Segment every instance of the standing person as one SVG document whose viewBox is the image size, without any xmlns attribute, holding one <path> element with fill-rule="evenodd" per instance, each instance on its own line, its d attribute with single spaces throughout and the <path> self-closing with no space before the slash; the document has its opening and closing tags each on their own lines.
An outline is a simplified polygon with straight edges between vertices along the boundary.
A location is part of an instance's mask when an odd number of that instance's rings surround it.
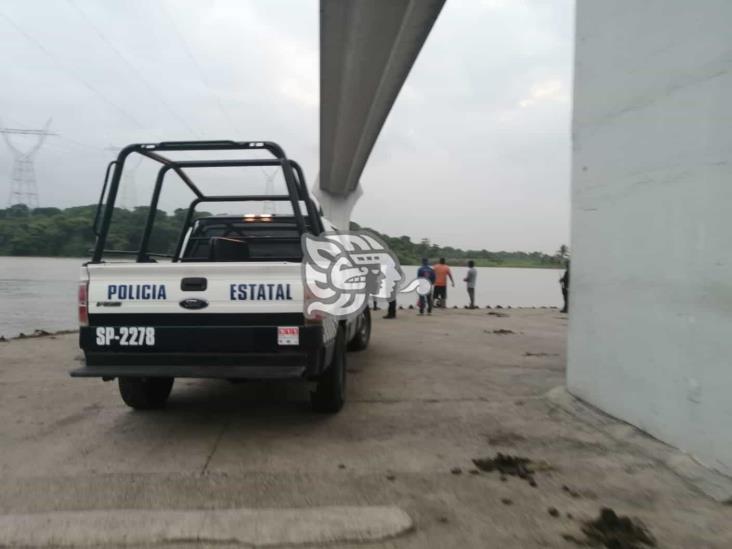
<svg viewBox="0 0 732 549">
<path fill-rule="evenodd" d="M 392 319 L 396 318 L 396 305 L 397 307 L 396 297 L 394 297 L 394 299 L 389 301 L 387 313 L 383 318 L 388 319 Z"/>
<path fill-rule="evenodd" d="M 477 269 L 475 268 L 475 264 L 473 260 L 468 260 L 468 267 L 467 276 L 463 279 L 466 283 L 467 291 L 470 301 L 469 309 L 475 309 L 475 290 L 477 275 Z"/>
<path fill-rule="evenodd" d="M 567 261 L 566 268 L 564 275 L 560 279 L 561 289 L 564 301 L 564 305 L 561 311 L 563 314 L 568 312 L 569 295 L 570 273 L 570 263 L 571 262 Z"/>
<path fill-rule="evenodd" d="M 432 267 L 430 266 L 427 258 L 422 258 L 422 264 L 417 271 L 417 278 L 425 278 L 429 280 L 431 284 L 435 284 L 436 274 Z M 426 305 L 428 311 L 428 315 L 431 315 L 433 306 L 431 291 L 425 295 L 419 295 L 418 301 L 419 313 L 422 316 Z"/>
<path fill-rule="evenodd" d="M 440 258 L 439 263 L 433 266 L 433 268 L 435 275 L 433 297 L 435 301 L 439 300 L 437 307 L 446 308 L 447 286 L 447 280 L 448 276 L 453 287 L 455 286 L 454 281 L 449 266 L 446 265 L 445 258 Z"/>
</svg>

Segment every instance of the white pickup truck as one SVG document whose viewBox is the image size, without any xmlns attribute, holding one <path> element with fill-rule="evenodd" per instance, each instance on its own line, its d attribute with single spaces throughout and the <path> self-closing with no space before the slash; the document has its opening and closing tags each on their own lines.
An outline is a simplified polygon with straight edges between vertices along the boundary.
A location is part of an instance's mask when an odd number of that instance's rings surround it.
<svg viewBox="0 0 732 549">
<path fill-rule="evenodd" d="M 315 411 L 335 413 L 344 405 L 346 377 L 346 350 L 364 350 L 370 341 L 371 321 L 368 310 L 344 322 L 329 317 L 307 318 L 303 310 L 304 295 L 301 238 L 304 233 L 318 234 L 335 229 L 322 217 L 308 193 L 302 170 L 273 142 L 206 141 L 129 145 L 108 168 L 94 225 L 97 238 L 92 259 L 83 266 L 79 290 L 80 345 L 84 353 L 85 365 L 71 372 L 72 377 L 99 377 L 105 380 L 117 379 L 123 401 L 135 409 L 161 408 L 167 402 L 175 378 L 218 378 L 232 380 L 273 380 L 298 379 L 315 383 L 310 400 Z M 126 160 L 136 154 L 160 163 L 147 219 L 137 250 L 108 250 L 104 248 L 117 211 L 115 203 Z M 196 184 L 193 175 L 198 168 L 253 167 L 270 166 L 281 168 L 288 193 L 280 195 L 205 195 Z M 162 188 L 171 172 L 194 194 L 173 251 L 165 258 L 148 250 Z M 195 208 L 212 203 L 251 204 L 264 201 L 288 202 L 292 211 L 286 215 L 254 214 L 246 210 L 236 215 L 198 217 Z M 253 151 L 268 151 L 273 158 L 245 158 Z M 211 151 L 228 151 L 227 159 L 210 159 Z M 191 153 L 204 151 L 204 160 L 189 160 Z M 130 255 L 133 261 L 108 260 L 121 255 Z"/>
</svg>

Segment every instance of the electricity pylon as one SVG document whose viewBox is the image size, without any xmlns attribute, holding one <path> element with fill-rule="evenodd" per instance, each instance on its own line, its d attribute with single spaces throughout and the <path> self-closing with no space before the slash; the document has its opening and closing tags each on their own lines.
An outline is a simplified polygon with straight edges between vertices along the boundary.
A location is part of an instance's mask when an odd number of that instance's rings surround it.
<svg viewBox="0 0 732 549">
<path fill-rule="evenodd" d="M 273 185 L 274 179 L 278 173 L 276 169 L 273 172 L 269 173 L 262 167 L 261 169 L 265 177 L 265 195 L 269 195 L 273 194 Z M 263 203 L 263 213 L 277 213 L 276 208 L 276 203 L 272 201 L 268 200 Z"/>
<path fill-rule="evenodd" d="M 10 180 L 10 190 L 8 202 L 8 207 L 18 204 L 25 204 L 30 209 L 38 208 L 39 203 L 38 192 L 35 174 L 34 161 L 36 155 L 48 135 L 56 135 L 47 131 L 51 123 L 50 117 L 43 129 L 23 129 L 2 127 L 0 122 L 0 131 L 6 144 L 13 155 L 13 163 Z M 22 151 L 15 146 L 10 139 L 9 135 L 34 135 L 39 137 L 35 145 L 26 151 Z"/>
</svg>

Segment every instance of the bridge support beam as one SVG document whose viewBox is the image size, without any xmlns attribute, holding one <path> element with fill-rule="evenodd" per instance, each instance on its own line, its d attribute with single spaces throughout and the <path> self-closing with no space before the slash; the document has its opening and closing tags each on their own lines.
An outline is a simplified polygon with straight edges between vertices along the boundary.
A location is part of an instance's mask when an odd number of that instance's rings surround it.
<svg viewBox="0 0 732 549">
<path fill-rule="evenodd" d="M 339 215 L 342 226 L 347 227 L 351 212 L 360 193 L 357 191 L 361 174 L 385 120 L 441 9 L 445 0 L 321 0 L 320 29 L 321 67 L 320 164 L 319 190 L 326 203 L 322 203 L 326 215 Z M 332 206 L 337 212 L 329 211 Z"/>
</svg>

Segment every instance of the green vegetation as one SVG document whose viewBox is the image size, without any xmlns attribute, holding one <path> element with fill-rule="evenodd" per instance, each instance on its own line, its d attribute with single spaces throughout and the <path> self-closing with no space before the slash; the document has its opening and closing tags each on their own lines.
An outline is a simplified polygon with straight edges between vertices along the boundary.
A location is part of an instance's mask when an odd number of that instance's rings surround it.
<svg viewBox="0 0 732 549">
<path fill-rule="evenodd" d="M 96 205 L 73 207 L 62 210 L 57 208 L 37 208 L 31 212 L 25 205 L 16 205 L 6 209 L 0 209 L 0 255 L 35 256 L 88 257 L 96 239 L 91 227 L 96 210 Z M 116 250 L 137 250 L 144 225 L 149 211 L 148 207 L 138 207 L 133 211 L 122 209 L 116 209 L 106 248 Z M 162 253 L 172 253 L 183 223 L 186 210 L 178 210 L 171 216 L 160 210 L 156 216 L 155 229 L 151 237 L 150 250 Z"/>
<path fill-rule="evenodd" d="M 494 252 L 486 250 L 464 250 L 447 246 L 439 246 L 432 243 L 426 238 L 417 243 L 412 242 L 409 236 L 391 237 L 369 228 L 362 227 L 373 232 L 382 238 L 387 245 L 397 254 L 401 263 L 405 265 L 419 265 L 422 257 L 426 257 L 435 263 L 439 258 L 444 257 L 447 263 L 454 266 L 465 266 L 469 260 L 473 260 L 478 267 L 510 267 L 533 268 L 563 268 L 568 249 L 564 245 L 557 254 L 551 255 L 539 252 L 501 251 Z M 355 223 L 351 223 L 351 229 L 363 228 Z"/>
<path fill-rule="evenodd" d="M 62 210 L 57 208 L 38 208 L 32 211 L 22 204 L 0 210 L 0 255 L 34 256 L 88 257 L 95 239 L 91 226 L 96 209 L 96 205 L 73 207 Z M 440 257 L 445 257 L 448 263 L 454 265 L 465 265 L 470 258 L 475 261 L 477 266 L 502 267 L 561 268 L 568 251 L 564 245 L 555 256 L 538 252 L 516 252 L 477 250 L 463 250 L 447 246 L 438 246 L 425 239 L 416 244 L 407 236 L 391 237 L 370 229 L 381 237 L 399 257 L 401 264 L 418 264 L 423 256 L 435 261 Z M 116 209 L 107 244 L 108 249 L 136 251 L 149 208 L 138 207 L 133 210 Z M 178 209 L 171 215 L 158 210 L 149 250 L 161 253 L 172 253 L 181 230 L 186 210 Z M 359 228 L 354 222 L 351 228 Z"/>
</svg>

